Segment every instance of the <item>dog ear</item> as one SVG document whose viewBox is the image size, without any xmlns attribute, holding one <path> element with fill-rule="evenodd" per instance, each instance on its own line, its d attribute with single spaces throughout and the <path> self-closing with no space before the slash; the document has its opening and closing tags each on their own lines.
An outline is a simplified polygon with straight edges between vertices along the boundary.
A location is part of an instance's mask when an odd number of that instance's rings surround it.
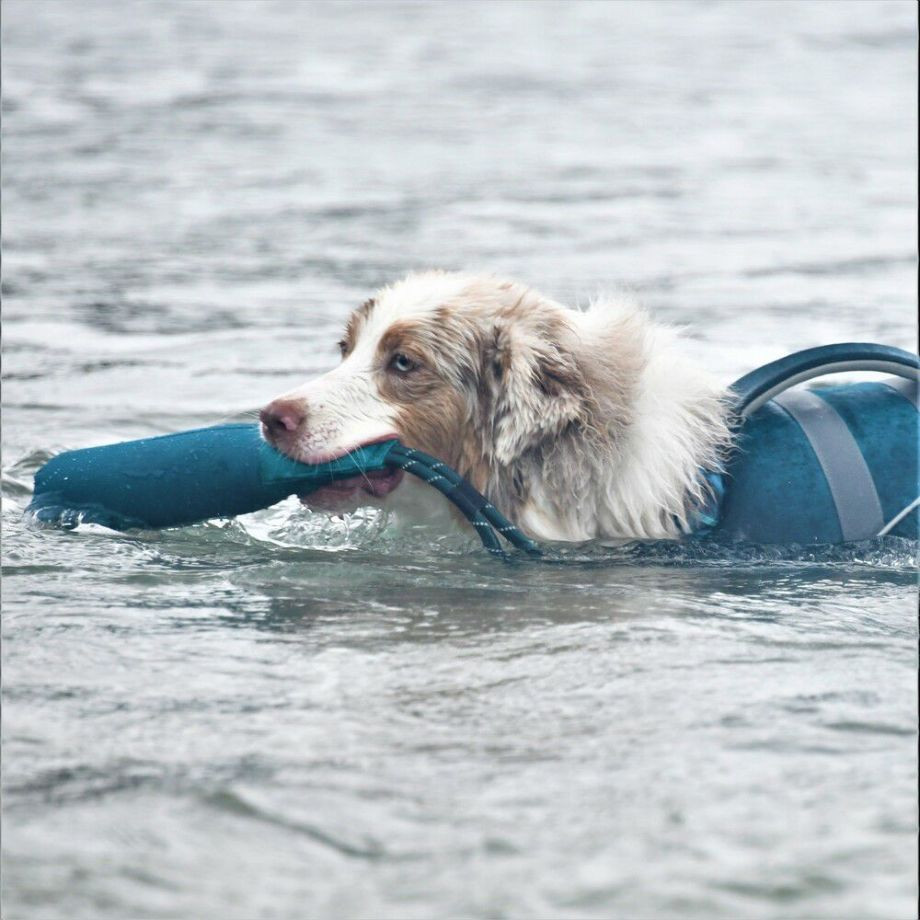
<svg viewBox="0 0 920 920">
<path fill-rule="evenodd" d="M 571 423 L 586 416 L 589 392 L 587 384 L 571 346 L 563 344 L 561 335 L 553 335 L 550 330 L 522 328 L 520 324 L 508 324 L 495 327 L 489 355 L 493 394 L 491 409 L 492 444 L 495 457 L 500 463 L 511 463 L 527 450 L 547 439 L 558 435 Z"/>
</svg>

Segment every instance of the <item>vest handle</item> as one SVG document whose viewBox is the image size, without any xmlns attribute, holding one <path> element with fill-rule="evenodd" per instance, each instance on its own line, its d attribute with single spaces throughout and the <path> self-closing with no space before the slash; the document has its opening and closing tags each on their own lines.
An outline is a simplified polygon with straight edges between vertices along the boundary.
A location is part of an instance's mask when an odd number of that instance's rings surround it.
<svg viewBox="0 0 920 920">
<path fill-rule="evenodd" d="M 802 350 L 762 366 L 739 378 L 730 388 L 735 397 L 734 410 L 743 420 L 772 398 L 799 383 L 828 374 L 845 372 L 868 371 L 886 373 L 912 380 L 920 380 L 920 358 L 916 355 L 894 347 L 871 343 L 839 343 Z"/>
</svg>

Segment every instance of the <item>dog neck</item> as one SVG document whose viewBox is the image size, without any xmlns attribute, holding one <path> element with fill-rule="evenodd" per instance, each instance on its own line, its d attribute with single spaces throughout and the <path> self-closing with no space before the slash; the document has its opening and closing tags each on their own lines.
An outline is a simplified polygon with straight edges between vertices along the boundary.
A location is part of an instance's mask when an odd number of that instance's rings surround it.
<svg viewBox="0 0 920 920">
<path fill-rule="evenodd" d="M 624 396 L 629 413 L 611 422 L 601 401 L 596 410 L 601 417 L 592 421 L 589 430 L 571 431 L 543 450 L 539 463 L 532 468 L 527 498 L 516 511 L 517 522 L 532 536 L 546 540 L 578 541 L 601 538 L 622 539 L 674 539 L 690 531 L 693 512 L 707 501 L 709 488 L 702 472 L 720 470 L 730 440 L 724 391 L 702 370 L 681 354 L 677 337 L 670 330 L 650 323 L 640 312 L 627 313 L 611 327 L 608 319 L 604 330 L 616 330 L 608 339 L 616 344 L 620 366 L 633 358 L 637 371 Z M 586 326 L 592 325 L 589 311 Z"/>
</svg>

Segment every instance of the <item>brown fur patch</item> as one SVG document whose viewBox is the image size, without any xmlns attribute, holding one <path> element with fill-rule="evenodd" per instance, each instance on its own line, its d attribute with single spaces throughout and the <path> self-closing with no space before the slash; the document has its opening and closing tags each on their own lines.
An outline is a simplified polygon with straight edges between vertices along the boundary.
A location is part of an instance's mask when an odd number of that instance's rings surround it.
<svg viewBox="0 0 920 920">
<path fill-rule="evenodd" d="M 433 362 L 433 356 L 425 343 L 431 340 L 431 333 L 426 324 L 416 320 L 405 319 L 394 322 L 383 334 L 378 344 L 377 355 L 381 365 L 385 367 L 392 356 L 400 353 L 429 367 Z"/>
<path fill-rule="evenodd" d="M 439 446 L 448 443 L 447 426 L 455 432 L 459 421 L 457 406 L 464 402 L 462 395 L 443 375 L 443 359 L 432 346 L 434 333 L 428 324 L 415 320 L 402 320 L 394 323 L 382 336 L 377 349 L 377 375 L 379 392 L 386 401 L 396 406 L 405 407 L 404 413 L 412 432 L 428 431 L 424 442 L 406 442 L 427 451 L 435 442 Z M 392 367 L 392 360 L 396 354 L 403 354 L 417 365 L 410 372 L 401 372 Z"/>
<path fill-rule="evenodd" d="M 482 349 L 476 345 L 475 325 L 463 322 L 449 307 L 440 307 L 431 318 L 398 320 L 391 325 L 382 336 L 377 349 L 378 385 L 381 396 L 394 405 L 401 407 L 396 419 L 396 427 L 405 443 L 446 461 L 481 489 L 487 484 L 488 472 L 483 456 L 478 428 L 471 420 L 471 403 L 486 401 L 488 389 L 483 383 Z M 403 354 L 418 364 L 412 372 L 400 373 L 391 367 L 394 354 Z"/>
<path fill-rule="evenodd" d="M 360 330 L 376 305 L 376 298 L 369 298 L 351 313 L 346 323 L 345 332 L 339 344 L 343 357 L 347 356 L 354 348 Z"/>
<path fill-rule="evenodd" d="M 466 419 L 466 402 L 462 395 L 446 384 L 430 390 L 416 402 L 404 405 L 397 416 L 397 427 L 405 443 L 445 460 L 450 466 L 459 467 L 464 445 L 468 439 L 462 437 Z"/>
</svg>

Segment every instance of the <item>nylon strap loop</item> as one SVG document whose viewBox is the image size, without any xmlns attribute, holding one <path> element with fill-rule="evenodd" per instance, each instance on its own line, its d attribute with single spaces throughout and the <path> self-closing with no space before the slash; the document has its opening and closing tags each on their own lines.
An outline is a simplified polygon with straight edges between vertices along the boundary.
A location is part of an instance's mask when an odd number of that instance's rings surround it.
<svg viewBox="0 0 920 920">
<path fill-rule="evenodd" d="M 884 525 L 883 513 L 872 476 L 855 440 L 846 424 L 833 407 L 812 390 L 786 391 L 772 400 L 786 410 L 800 426 L 809 442 L 825 475 L 836 509 L 843 540 L 847 542 L 875 537 Z"/>
</svg>

